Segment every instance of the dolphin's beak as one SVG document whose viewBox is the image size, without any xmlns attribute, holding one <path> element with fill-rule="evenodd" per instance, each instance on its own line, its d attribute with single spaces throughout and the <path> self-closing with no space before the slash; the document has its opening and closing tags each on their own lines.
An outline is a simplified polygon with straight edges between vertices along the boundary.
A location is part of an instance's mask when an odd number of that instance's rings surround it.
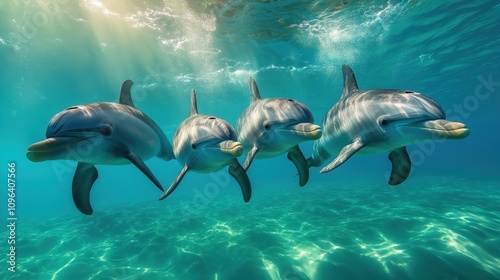
<svg viewBox="0 0 500 280">
<path fill-rule="evenodd" d="M 236 157 L 238 157 L 242 155 L 244 150 L 242 145 L 238 142 L 230 140 L 226 140 L 219 143 L 218 145 L 221 151 L 232 155 Z"/>
<path fill-rule="evenodd" d="M 60 155 L 67 153 L 67 147 L 75 143 L 76 143 L 84 140 L 88 138 L 66 137 L 53 137 L 33 144 L 29 146 L 26 155 L 28 159 L 34 162 L 38 162 L 48 160 L 56 159 L 60 159 Z"/>
<path fill-rule="evenodd" d="M 412 125 L 410 127 L 424 130 L 431 133 L 434 139 L 434 140 L 441 139 L 463 139 L 467 137 L 470 133 L 469 129 L 467 128 L 465 124 L 459 122 L 455 122 L 449 121 L 442 119 L 437 120 L 433 120 L 420 122 Z"/>
<path fill-rule="evenodd" d="M 295 134 L 303 137 L 309 140 L 316 140 L 320 138 L 322 134 L 322 131 L 320 126 L 310 123 L 300 123 L 298 124 L 292 125 L 287 127 L 286 129 Z"/>
</svg>

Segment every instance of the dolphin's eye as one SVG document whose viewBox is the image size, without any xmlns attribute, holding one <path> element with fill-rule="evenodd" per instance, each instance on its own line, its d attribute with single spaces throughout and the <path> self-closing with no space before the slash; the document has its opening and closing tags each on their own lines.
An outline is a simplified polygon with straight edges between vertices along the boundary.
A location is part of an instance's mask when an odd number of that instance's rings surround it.
<svg viewBox="0 0 500 280">
<path fill-rule="evenodd" d="M 107 125 L 103 125 L 100 129 L 100 130 L 104 137 L 105 136 L 110 136 L 112 134 L 113 130 L 111 126 Z"/>
<path fill-rule="evenodd" d="M 192 143 L 191 145 L 192 149 L 196 149 L 197 148 L 197 144 L 196 143 Z"/>
</svg>

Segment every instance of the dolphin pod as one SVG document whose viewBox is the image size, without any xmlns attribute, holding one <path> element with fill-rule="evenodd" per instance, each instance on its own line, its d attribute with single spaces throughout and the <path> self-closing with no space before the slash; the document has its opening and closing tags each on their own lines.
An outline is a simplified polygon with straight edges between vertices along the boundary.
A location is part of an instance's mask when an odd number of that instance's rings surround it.
<svg viewBox="0 0 500 280">
<path fill-rule="evenodd" d="M 181 123 L 174 135 L 172 145 L 156 123 L 143 113 L 135 108 L 131 98 L 132 81 L 128 80 L 122 84 L 119 103 L 103 102 L 72 106 L 54 116 L 49 123 L 46 132 L 47 139 L 30 145 L 27 152 L 28 159 L 35 162 L 48 160 L 69 159 L 78 161 L 72 184 L 73 201 L 78 210 L 90 216 L 93 212 L 90 202 L 90 191 L 99 174 L 94 165 L 115 165 L 132 163 L 144 173 L 163 193 L 159 200 L 164 199 L 175 190 L 185 175 L 190 170 L 203 173 L 215 172 L 229 165 L 228 172 L 239 183 L 245 203 L 251 199 L 251 183 L 246 173 L 254 158 L 271 158 L 286 153 L 298 171 L 300 186 L 304 186 L 309 180 L 309 168 L 322 166 L 331 156 L 336 155 L 333 160 L 321 169 L 319 173 L 326 173 L 338 167 L 354 155 L 366 155 L 388 152 L 392 167 L 389 185 L 398 185 L 406 180 L 411 170 L 411 162 L 405 146 L 421 142 L 446 139 L 463 139 L 471 133 L 463 123 L 447 121 L 444 112 L 437 102 L 428 97 L 414 91 L 377 89 L 371 90 L 359 90 L 353 71 L 348 65 L 343 65 L 344 88 L 340 98 L 325 115 L 321 127 L 313 123 L 313 115 L 306 106 L 299 102 L 288 98 L 272 98 L 262 99 L 254 79 L 250 77 L 251 102 L 238 119 L 236 132 L 228 122 L 215 116 L 198 114 L 195 90 L 191 91 L 191 109 L 189 117 Z M 156 156 L 167 161 L 176 158 L 183 168 L 166 192 L 143 161 Z M 306 160 L 298 144 L 314 139 L 312 155 Z M 236 158 L 245 152 L 247 156 L 242 167 Z"/>
</svg>

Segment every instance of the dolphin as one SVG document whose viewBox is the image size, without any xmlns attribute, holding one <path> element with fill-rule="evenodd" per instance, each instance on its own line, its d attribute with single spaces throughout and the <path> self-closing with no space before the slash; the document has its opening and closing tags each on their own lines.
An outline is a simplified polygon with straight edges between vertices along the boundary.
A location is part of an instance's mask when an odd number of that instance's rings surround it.
<svg viewBox="0 0 500 280">
<path fill-rule="evenodd" d="M 191 92 L 191 108 L 189 117 L 180 124 L 175 133 L 173 139 L 173 151 L 176 158 L 183 168 L 169 188 L 164 193 L 160 198 L 160 201 L 172 193 L 177 187 L 187 172 L 191 170 L 202 173 L 208 173 L 217 171 L 229 165 L 229 174 L 234 177 L 240 186 L 245 203 L 249 201 L 251 197 L 251 185 L 248 177 L 245 171 L 236 158 L 242 155 L 243 151 L 243 147 L 237 140 L 236 133 L 231 125 L 226 121 L 220 118 L 208 115 L 198 114 L 196 96 L 194 88 Z"/>
<path fill-rule="evenodd" d="M 300 143 L 309 140 L 315 140 L 321 137 L 322 131 L 318 125 L 313 124 L 314 120 L 313 116 L 309 109 L 303 104 L 295 100 L 284 98 L 272 98 L 262 99 L 259 92 L 257 85 L 254 79 L 250 76 L 251 103 L 242 113 L 237 122 L 238 139 L 248 152 L 243 167 L 246 172 L 254 158 L 271 158 L 286 153 L 288 158 L 296 166 L 299 176 L 299 185 L 303 186 L 307 183 L 309 176 L 309 172 L 306 160 L 298 145 Z"/>
<path fill-rule="evenodd" d="M 119 103 L 102 102 L 73 106 L 57 114 L 50 120 L 46 132 L 47 139 L 29 146 L 27 152 L 27 158 L 34 162 L 63 159 L 78 161 L 72 184 L 72 194 L 75 205 L 83 214 L 90 215 L 94 212 L 90 203 L 90 191 L 98 175 L 95 165 L 116 165 L 132 163 L 144 173 L 159 189 L 163 191 L 163 187 L 143 161 L 156 156 L 168 161 L 174 157 L 171 145 L 165 135 L 154 121 L 136 108 L 131 99 L 131 88 L 133 84 L 132 80 L 127 80 L 122 83 Z"/>
<path fill-rule="evenodd" d="M 323 173 L 328 172 L 338 167 L 355 154 L 360 155 L 375 154 L 390 151 L 389 158 L 392 164 L 392 171 L 389 181 L 389 185 L 397 185 L 405 181 L 411 170 L 411 162 L 405 146 L 421 142 L 445 139 L 463 139 L 469 135 L 469 131 L 465 124 L 445 120 L 445 113 L 437 102 L 428 97 L 416 92 L 408 90 L 393 90 L 385 89 L 359 90 L 353 71 L 348 65 L 343 65 L 344 86 L 341 98 L 326 114 L 323 121 L 323 136 L 314 143 L 312 156 L 307 160 L 309 166 L 319 166 L 336 153 L 337 157 L 319 172 Z"/>
</svg>

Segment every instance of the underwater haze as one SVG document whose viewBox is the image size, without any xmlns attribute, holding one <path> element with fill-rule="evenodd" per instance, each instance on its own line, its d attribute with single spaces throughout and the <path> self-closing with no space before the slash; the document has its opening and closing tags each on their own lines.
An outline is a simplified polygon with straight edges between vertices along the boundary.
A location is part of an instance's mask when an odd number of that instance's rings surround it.
<svg viewBox="0 0 500 280">
<path fill-rule="evenodd" d="M 2 103 L 1 118 L 3 181 L 0 203 L 5 225 L 1 231 L 2 279 L 281 279 L 292 280 L 319 279 L 500 279 L 500 34 L 500 4 L 493 0 L 461 1 L 399 0 L 368 1 L 228 0 L 119 1 L 101 0 L 15 0 L 0 2 L 0 79 Z M 189 172 L 173 194 L 159 202 L 161 192 L 133 165 L 98 165 L 99 176 L 90 194 L 94 215 L 82 215 L 73 204 L 71 185 L 77 162 L 64 160 L 32 162 L 25 157 L 28 145 L 45 139 L 47 124 L 55 114 L 73 105 L 97 102 L 117 102 L 122 81 L 133 79 L 132 97 L 137 108 L 153 119 L 165 133 L 170 142 L 179 124 L 190 115 L 190 89 L 196 89 L 199 113 L 222 117 L 235 127 L 237 119 L 250 102 L 249 76 L 256 78 L 262 98 L 281 97 L 296 99 L 310 108 L 318 125 L 328 110 L 340 99 L 343 84 L 342 65 L 347 64 L 353 69 L 360 89 L 386 88 L 411 90 L 427 95 L 440 104 L 450 120 L 466 123 L 471 135 L 465 139 L 431 142 L 407 146 L 414 167 L 406 182 L 392 188 L 387 182 L 392 167 L 387 153 L 355 157 L 329 173 L 319 174 L 320 168 L 311 168 L 309 184 L 300 188 L 296 169 L 286 156 L 254 160 L 247 173 L 252 185 L 252 199 L 244 204 L 238 184 L 225 170 L 210 174 Z M 152 158 L 145 162 L 165 188 L 169 186 L 183 167 L 177 162 Z M 15 162 L 15 231 L 9 229 L 8 178 L 10 164 Z M 313 141 L 299 144 L 306 158 L 312 154 Z M 12 231 L 15 236 L 15 273 L 11 269 L 11 249 Z"/>
</svg>

